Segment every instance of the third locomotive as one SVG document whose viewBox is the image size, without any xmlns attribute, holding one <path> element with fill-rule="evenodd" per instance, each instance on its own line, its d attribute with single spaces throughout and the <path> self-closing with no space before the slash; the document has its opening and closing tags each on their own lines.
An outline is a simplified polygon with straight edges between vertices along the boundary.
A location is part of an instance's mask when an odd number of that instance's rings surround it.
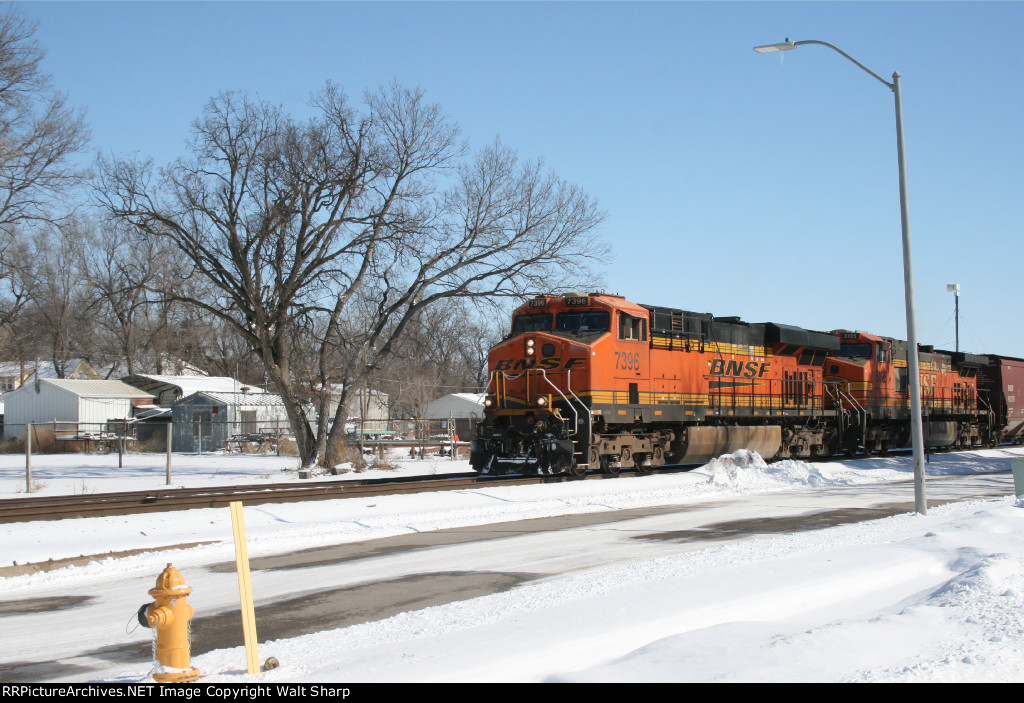
<svg viewBox="0 0 1024 703">
<path fill-rule="evenodd" d="M 910 408 L 906 342 L 859 332 L 841 330 L 825 333 L 772 323 L 753 323 L 675 309 L 635 304 L 607 293 L 535 297 L 514 312 L 510 336 L 490 350 L 485 414 L 472 445 L 471 464 L 482 473 L 584 474 L 588 469 L 613 474 L 626 467 L 644 473 L 664 464 L 695 464 L 745 447 L 767 458 L 810 458 L 844 452 L 865 454 L 910 445 Z M 1024 382 L 1024 359 L 939 351 L 921 346 L 919 356 L 926 445 L 937 447 L 973 447 L 1024 438 L 1024 398 L 1019 403 L 1013 388 Z"/>
</svg>

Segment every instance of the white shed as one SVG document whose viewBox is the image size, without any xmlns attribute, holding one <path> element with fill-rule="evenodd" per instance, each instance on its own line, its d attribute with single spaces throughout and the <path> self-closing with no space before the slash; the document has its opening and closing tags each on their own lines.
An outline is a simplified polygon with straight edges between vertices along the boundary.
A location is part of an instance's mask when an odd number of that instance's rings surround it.
<svg viewBox="0 0 1024 703">
<path fill-rule="evenodd" d="M 152 404 L 154 396 L 119 381 L 96 380 L 40 379 L 28 383 L 4 395 L 4 434 L 6 438 L 22 436 L 27 423 L 76 423 L 82 426 L 82 431 L 97 430 L 109 420 L 131 418 L 135 407 Z"/>
<path fill-rule="evenodd" d="M 477 422 L 483 418 L 485 394 L 463 393 L 456 393 L 447 395 L 430 402 L 426 410 L 426 419 L 433 420 L 445 420 L 454 419 L 456 434 L 462 437 L 470 437 Z"/>
<path fill-rule="evenodd" d="M 464 393 L 457 393 L 447 395 L 430 402 L 427 407 L 426 412 L 427 419 L 470 418 L 482 418 L 484 409 L 484 394 Z"/>
</svg>

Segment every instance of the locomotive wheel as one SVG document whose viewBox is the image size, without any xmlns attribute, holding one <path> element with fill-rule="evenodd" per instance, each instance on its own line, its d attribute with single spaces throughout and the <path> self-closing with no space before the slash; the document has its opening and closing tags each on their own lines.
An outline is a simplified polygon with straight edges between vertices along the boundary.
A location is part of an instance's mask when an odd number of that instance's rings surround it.
<svg viewBox="0 0 1024 703">
<path fill-rule="evenodd" d="M 654 467 L 650 454 L 634 454 L 633 456 L 635 471 L 637 475 L 648 475 L 653 473 Z"/>
<path fill-rule="evenodd" d="M 570 466 L 566 468 L 565 472 L 568 476 L 573 477 L 581 477 L 585 475 L 586 471 L 585 467 L 574 462 Z"/>
<path fill-rule="evenodd" d="M 620 466 L 617 458 L 613 461 L 612 455 L 602 455 L 600 458 L 600 467 L 603 474 L 612 476 L 616 476 L 620 474 Z"/>
</svg>

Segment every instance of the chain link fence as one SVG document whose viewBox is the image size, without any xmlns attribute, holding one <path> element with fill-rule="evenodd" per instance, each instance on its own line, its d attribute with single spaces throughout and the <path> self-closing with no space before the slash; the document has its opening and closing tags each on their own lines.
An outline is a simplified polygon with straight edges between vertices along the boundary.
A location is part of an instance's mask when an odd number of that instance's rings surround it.
<svg viewBox="0 0 1024 703">
<path fill-rule="evenodd" d="M 36 453 L 69 453 L 114 452 L 159 453 L 168 452 L 193 453 L 218 452 L 276 454 L 283 456 L 298 456 L 296 441 L 288 423 L 279 420 L 263 421 L 248 418 L 236 421 L 215 420 L 208 416 L 194 415 L 189 421 L 116 419 L 101 423 L 83 423 L 64 421 L 42 422 L 4 426 L 0 450 L 6 453 L 24 453 L 31 434 L 31 450 Z M 449 448 L 453 445 L 465 445 L 475 428 L 475 420 L 451 418 L 447 420 L 404 419 L 400 420 L 353 420 L 346 424 L 344 440 L 348 445 L 377 448 L 386 447 Z"/>
</svg>

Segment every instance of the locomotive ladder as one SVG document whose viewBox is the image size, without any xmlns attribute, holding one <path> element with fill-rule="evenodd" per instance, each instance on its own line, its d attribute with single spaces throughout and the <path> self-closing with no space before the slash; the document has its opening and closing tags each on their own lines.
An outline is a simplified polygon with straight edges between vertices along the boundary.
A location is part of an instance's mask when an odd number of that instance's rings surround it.
<svg viewBox="0 0 1024 703">
<path fill-rule="evenodd" d="M 857 416 L 857 421 L 861 428 L 861 438 L 866 437 L 867 431 L 867 414 L 866 410 L 851 394 L 846 392 L 837 384 L 825 383 L 826 391 L 833 397 L 833 401 L 839 410 L 840 421 L 838 426 L 840 434 L 840 445 L 844 443 L 844 436 L 846 425 L 844 421 L 846 408 L 844 407 L 843 400 L 853 407 L 848 411 Z"/>
<path fill-rule="evenodd" d="M 592 442 L 593 434 L 593 414 L 591 410 L 579 397 L 571 388 L 571 369 L 566 369 L 566 390 L 584 410 L 587 414 L 588 425 L 587 434 L 587 446 Z M 587 465 L 589 468 L 589 452 L 587 452 L 587 461 L 578 461 L 576 465 Z M 572 435 L 578 434 L 579 419 L 577 414 L 575 421 L 576 425 Z M 581 457 L 585 453 L 574 448 L 574 457 L 578 456 Z M 573 407 L 571 402 L 563 394 L 562 396 L 570 407 Z M 544 378 L 550 385 L 551 381 L 545 375 Z M 579 443 L 574 441 L 574 447 L 578 447 Z"/>
</svg>

